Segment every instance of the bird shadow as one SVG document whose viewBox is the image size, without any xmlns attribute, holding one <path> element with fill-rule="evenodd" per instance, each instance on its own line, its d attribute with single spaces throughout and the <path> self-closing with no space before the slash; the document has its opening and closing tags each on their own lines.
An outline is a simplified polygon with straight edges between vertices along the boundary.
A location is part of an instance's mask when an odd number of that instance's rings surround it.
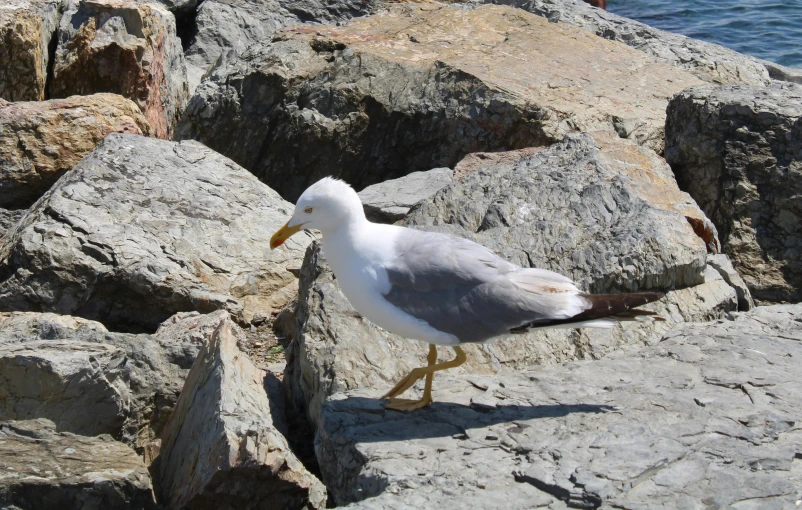
<svg viewBox="0 0 802 510">
<path fill-rule="evenodd" d="M 442 437 L 451 437 L 468 436 L 470 429 L 480 429 L 504 423 L 514 423 L 534 419 L 555 418 L 577 413 L 589 413 L 594 414 L 614 411 L 618 409 L 608 405 L 586 404 L 562 405 L 558 404 L 536 405 L 492 405 L 474 404 L 467 405 L 445 402 L 435 402 L 428 407 L 407 413 L 385 409 L 386 400 L 354 396 L 350 396 L 339 400 L 330 400 L 324 404 L 324 413 L 337 422 L 336 416 L 345 412 L 344 421 L 353 427 L 353 440 L 360 442 L 404 441 Z"/>
</svg>

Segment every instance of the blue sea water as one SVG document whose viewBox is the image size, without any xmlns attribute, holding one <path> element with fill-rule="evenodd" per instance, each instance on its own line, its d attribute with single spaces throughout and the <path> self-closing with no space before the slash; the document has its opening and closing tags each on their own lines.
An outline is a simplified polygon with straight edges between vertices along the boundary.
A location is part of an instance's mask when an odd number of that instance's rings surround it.
<svg viewBox="0 0 802 510">
<path fill-rule="evenodd" d="M 743 53 L 784 65 L 802 68 L 802 0 L 608 0 L 607 8 L 610 12 L 643 22 L 654 27 L 721 45 Z"/>
</svg>

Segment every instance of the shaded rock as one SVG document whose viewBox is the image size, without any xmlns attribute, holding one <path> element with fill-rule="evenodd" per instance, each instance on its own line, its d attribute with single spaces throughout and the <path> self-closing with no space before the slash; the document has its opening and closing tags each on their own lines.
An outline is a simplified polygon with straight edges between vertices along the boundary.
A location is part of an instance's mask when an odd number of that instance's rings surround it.
<svg viewBox="0 0 802 510">
<path fill-rule="evenodd" d="M 799 198 L 802 187 L 802 89 L 790 88 L 779 89 L 738 86 L 715 87 L 705 86 L 684 91 L 672 100 L 668 108 L 666 157 L 675 172 L 680 187 L 688 192 L 717 226 L 724 249 L 758 302 L 797 301 L 802 300 L 802 202 Z"/>
<path fill-rule="evenodd" d="M 174 128 L 188 99 L 188 89 L 184 59 L 180 41 L 176 35 L 175 17 L 159 4 L 141 4 L 120 0 L 69 0 L 59 27 L 52 81 L 49 86 L 50 96 L 54 98 L 108 92 L 120 95 L 135 101 L 150 124 L 154 135 L 160 138 L 172 138 Z"/>
<path fill-rule="evenodd" d="M 798 427 L 802 398 L 797 389 L 802 382 L 796 359 L 802 355 L 802 306 L 761 307 L 730 320 L 675 326 L 659 344 L 639 351 L 616 354 L 599 361 L 570 363 L 490 376 L 437 375 L 434 382 L 435 403 L 429 408 L 409 414 L 383 410 L 377 389 L 366 389 L 337 395 L 324 406 L 315 447 L 324 479 L 337 504 L 360 501 L 350 508 L 536 508 L 540 507 L 617 508 L 691 508 L 702 507 L 793 508 L 802 495 L 802 435 Z"/>
<path fill-rule="evenodd" d="M 738 297 L 738 307 L 739 311 L 748 311 L 755 307 L 755 304 L 748 287 L 736 270 L 734 268 L 728 256 L 723 254 L 717 254 L 713 255 L 709 255 L 707 260 L 708 264 L 718 271 L 727 283 L 735 290 Z"/>
<path fill-rule="evenodd" d="M 75 317 L 43 313 L 0 313 L 0 420 L 19 420 L 45 418 L 52 420 L 60 430 L 89 436 L 109 434 L 142 452 L 156 441 L 177 400 L 186 374 L 201 347 L 199 336 L 210 331 L 228 316 L 223 311 L 203 316 L 196 314 L 182 314 L 171 319 L 154 335 L 135 335 L 109 332 L 99 323 Z"/>
<path fill-rule="evenodd" d="M 238 350 L 231 330 L 237 327 L 225 320 L 216 330 L 192 367 L 177 405 L 163 436 L 160 465 L 160 487 L 165 503 L 171 508 L 255 509 L 260 508 L 325 508 L 326 488 L 307 471 L 290 450 L 286 439 L 275 427 L 265 386 L 265 372 L 256 368 L 245 354 Z"/>
<path fill-rule="evenodd" d="M 507 7 L 487 6 L 471 9 L 436 4 L 429 6 L 398 6 L 376 15 L 352 19 L 345 27 L 302 27 L 282 32 L 273 44 L 250 47 L 240 58 L 214 70 L 196 91 L 175 134 L 180 139 L 194 138 L 234 159 L 292 201 L 311 183 L 326 175 L 340 176 L 358 188 L 416 171 L 453 166 L 470 152 L 518 149 L 551 143 L 576 130 L 610 130 L 660 151 L 663 145 L 665 107 L 670 96 L 700 80 L 619 43 L 604 40 L 577 28 L 549 23 L 541 17 Z"/>
<path fill-rule="evenodd" d="M 90 155 L 59 181 L 0 242 L 0 310 L 43 310 L 95 319 L 116 330 L 151 331 L 175 312 L 196 310 L 205 313 L 220 309 L 228 310 L 240 323 L 248 323 L 255 317 L 269 317 L 272 309 L 283 306 L 296 291 L 296 276 L 289 270 L 298 268 L 310 236 L 296 236 L 284 247 L 270 252 L 269 235 L 286 222 L 294 208 L 245 170 L 196 142 L 176 143 L 132 135 L 112 134 Z"/>
<path fill-rule="evenodd" d="M 786 82 L 798 84 L 802 84 L 802 69 L 783 66 L 779 64 L 761 59 L 761 63 L 767 70 L 771 79 L 777 82 Z"/>
<path fill-rule="evenodd" d="M 450 185 L 453 179 L 454 172 L 448 168 L 438 168 L 423 172 L 414 172 L 400 178 L 386 181 L 368 187 L 359 192 L 359 196 L 364 206 L 365 212 L 368 219 L 375 222 L 390 223 L 403 219 L 409 211 L 411 207 L 420 201 L 429 197 L 444 187 Z"/>
<path fill-rule="evenodd" d="M 65 172 L 69 170 L 89 153 L 111 132 L 150 135 L 150 126 L 134 102 L 113 94 L 97 94 L 89 96 L 73 96 L 69 98 L 46 101 L 10 103 L 0 100 L 0 207 L 28 207 L 42 195 Z"/>
<path fill-rule="evenodd" d="M 141 459 L 129 447 L 106 436 L 86 437 L 65 432 L 57 432 L 53 423 L 45 419 L 0 423 L 0 505 L 4 508 L 26 510 L 51 508 L 72 509 L 99 508 L 113 510 L 146 509 L 156 508 L 149 474 Z"/>
<path fill-rule="evenodd" d="M 731 50 L 719 45 L 698 40 L 654 28 L 645 24 L 604 11 L 574 0 L 488 0 L 487 2 L 520 8 L 548 19 L 553 22 L 575 26 L 589 31 L 601 37 L 620 42 L 674 66 L 689 72 L 705 82 L 721 84 L 745 84 L 765 86 L 769 85 L 769 72 L 764 61 Z"/>
<path fill-rule="evenodd" d="M 22 209 L 12 210 L 0 208 L 0 237 L 4 236 L 6 231 L 10 230 L 22 217 L 27 210 Z"/>
<path fill-rule="evenodd" d="M 242 52 L 249 46 L 260 41 L 269 41 L 279 29 L 295 25 L 319 23 L 332 24 L 341 23 L 353 17 L 367 14 L 375 11 L 379 2 L 375 0 L 343 0 L 331 1 L 309 0 L 300 1 L 292 0 L 205 0 L 198 9 L 196 21 L 197 31 L 186 53 L 188 79 L 191 93 L 195 90 L 203 75 L 221 58 L 229 58 Z"/>
<path fill-rule="evenodd" d="M 37 101 L 45 99 L 45 91 L 48 66 L 50 62 L 49 48 L 59 22 L 62 0 L 13 0 L 0 3 L 0 99 L 12 101 Z"/>
</svg>

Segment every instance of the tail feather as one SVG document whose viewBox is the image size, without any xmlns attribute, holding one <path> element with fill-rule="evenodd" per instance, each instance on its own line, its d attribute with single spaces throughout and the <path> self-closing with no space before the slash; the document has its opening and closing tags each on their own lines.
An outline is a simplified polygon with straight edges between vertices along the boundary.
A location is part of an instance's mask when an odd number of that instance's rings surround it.
<svg viewBox="0 0 802 510">
<path fill-rule="evenodd" d="M 654 292 L 645 292 L 643 293 L 611 294 L 596 295 L 588 294 L 580 294 L 590 305 L 587 309 L 572 317 L 565 319 L 534 321 L 517 328 L 512 329 L 511 333 L 517 334 L 526 332 L 532 329 L 561 328 L 596 327 L 608 328 L 613 326 L 616 322 L 641 320 L 646 319 L 658 321 L 666 320 L 653 311 L 636 309 L 638 307 L 658 300 L 664 297 L 664 293 Z"/>
</svg>

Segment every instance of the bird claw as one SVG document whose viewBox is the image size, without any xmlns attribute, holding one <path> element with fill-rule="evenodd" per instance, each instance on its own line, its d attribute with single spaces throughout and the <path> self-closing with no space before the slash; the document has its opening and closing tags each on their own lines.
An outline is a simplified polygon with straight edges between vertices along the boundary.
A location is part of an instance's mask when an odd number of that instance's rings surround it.
<svg viewBox="0 0 802 510">
<path fill-rule="evenodd" d="M 432 403 L 432 399 L 424 397 L 423 399 L 417 400 L 394 398 L 390 398 L 390 402 L 384 405 L 384 409 L 394 410 L 404 412 L 409 412 L 428 406 Z"/>
<path fill-rule="evenodd" d="M 419 380 L 426 376 L 417 374 L 415 370 L 413 370 L 384 395 L 381 397 L 384 399 L 388 398 L 392 399 L 401 394 L 414 385 L 418 380 Z"/>
</svg>

